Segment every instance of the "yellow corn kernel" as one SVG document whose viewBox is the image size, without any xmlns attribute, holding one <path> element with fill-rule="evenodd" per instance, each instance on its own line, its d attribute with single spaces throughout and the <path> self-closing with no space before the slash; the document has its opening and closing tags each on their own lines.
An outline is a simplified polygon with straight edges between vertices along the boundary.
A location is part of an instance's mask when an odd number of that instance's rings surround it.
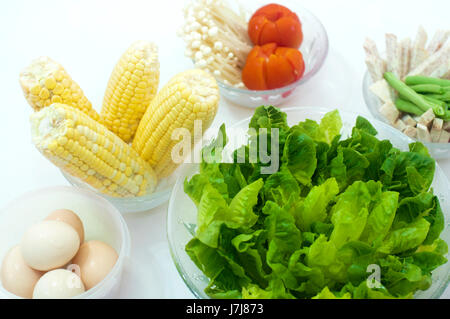
<svg viewBox="0 0 450 319">
<path fill-rule="evenodd" d="M 30 105 L 37 111 L 54 103 L 64 103 L 80 110 L 95 120 L 99 120 L 100 116 L 92 107 L 92 105 L 86 97 L 77 83 L 76 84 L 62 66 L 48 57 L 39 57 L 31 62 L 20 74 L 19 80 L 25 96 Z"/>
<path fill-rule="evenodd" d="M 216 80 L 208 73 L 199 69 L 184 71 L 172 78 L 158 93 L 150 104 L 139 125 L 132 145 L 139 155 L 153 167 L 158 177 L 165 177 L 169 175 L 175 170 L 179 163 L 174 162 L 171 156 L 172 150 L 178 141 L 171 139 L 175 129 L 187 129 L 191 135 L 191 148 L 194 144 L 194 121 L 200 121 L 203 133 L 210 126 L 217 112 L 219 100 L 219 92 Z"/>
<path fill-rule="evenodd" d="M 31 125 L 32 140 L 38 150 L 63 171 L 77 178 L 93 187 L 99 191 L 114 197 L 128 197 L 141 196 L 153 192 L 157 182 L 156 175 L 150 165 L 146 162 L 127 144 L 101 124 L 95 121 L 84 113 L 70 106 L 56 103 L 32 114 L 30 119 Z M 127 165 L 132 160 L 144 169 L 138 172 L 127 169 Z M 115 147 L 114 153 L 105 148 L 107 143 Z"/>
<path fill-rule="evenodd" d="M 126 142 L 131 142 L 134 136 L 139 123 L 146 110 L 157 91 L 159 83 L 159 77 L 160 73 L 159 69 L 158 50 L 156 46 L 152 43 L 144 41 L 137 41 L 131 45 L 121 57 L 115 67 L 110 77 L 104 97 L 103 102 L 102 109 L 100 114 L 102 121 L 109 130 L 116 134 Z"/>
</svg>

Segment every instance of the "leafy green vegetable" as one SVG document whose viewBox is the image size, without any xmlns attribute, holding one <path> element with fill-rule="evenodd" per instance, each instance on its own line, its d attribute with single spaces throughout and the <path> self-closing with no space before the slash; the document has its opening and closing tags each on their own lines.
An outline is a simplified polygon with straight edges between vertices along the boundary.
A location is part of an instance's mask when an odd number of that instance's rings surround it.
<svg viewBox="0 0 450 319">
<path fill-rule="evenodd" d="M 292 128 L 291 131 L 297 131 L 303 133 L 307 135 L 317 142 L 323 142 L 329 144 L 340 132 L 342 128 L 342 122 L 338 111 L 336 110 L 324 115 L 320 123 L 307 119 Z"/>
<path fill-rule="evenodd" d="M 257 195 L 263 184 L 262 179 L 246 186 L 234 197 L 229 206 L 219 192 L 215 188 L 210 185 L 205 185 L 198 209 L 198 222 L 197 237 L 204 243 L 212 247 L 216 247 L 221 225 L 224 224 L 233 229 L 241 228 L 248 229 L 256 223 L 258 216 L 253 213 L 253 207 L 257 201 Z"/>
<path fill-rule="evenodd" d="M 388 254 L 397 254 L 419 246 L 419 245 L 423 243 L 428 233 L 430 225 L 424 218 L 420 218 L 420 219 L 402 228 L 397 229 L 392 231 L 388 233 L 387 237 L 378 250 L 380 252 Z"/>
<path fill-rule="evenodd" d="M 362 233 L 365 227 L 368 215 L 368 206 L 371 200 L 371 196 L 367 187 L 364 182 L 357 181 L 346 189 L 346 191 L 339 196 L 336 203 L 331 210 L 331 220 L 334 226 L 334 229 L 329 239 L 339 248 L 346 243 L 350 241 L 358 240 Z"/>
<path fill-rule="evenodd" d="M 327 208 L 329 204 L 339 192 L 338 184 L 334 178 L 330 178 L 320 185 L 313 187 L 305 198 L 298 206 L 295 212 L 296 222 L 297 226 L 303 231 L 309 231 L 313 223 L 318 222 L 324 222 L 328 216 L 327 212 Z"/>
<path fill-rule="evenodd" d="M 328 288 L 329 287 L 325 287 L 320 293 L 313 297 L 311 298 L 314 299 L 351 299 L 351 295 L 348 292 L 344 294 L 343 295 L 342 297 L 338 297 L 331 292 Z"/>
<path fill-rule="evenodd" d="M 199 172 L 184 183 L 185 190 L 198 209 L 195 235 L 186 246 L 186 252 L 197 266 L 210 280 L 205 292 L 213 298 L 243 298 L 247 299 L 282 298 L 345 299 L 352 298 L 412 298 L 417 290 L 427 290 L 432 282 L 431 272 L 447 262 L 448 245 L 439 237 L 445 225 L 445 218 L 438 198 L 430 187 L 434 177 L 435 163 L 425 146 L 419 142 L 410 144 L 409 151 L 402 152 L 386 140 L 379 140 L 374 126 L 366 118 L 358 117 L 350 135 L 343 139 L 341 135 L 342 123 L 338 111 L 327 113 L 319 123 L 308 119 L 290 127 L 285 113 L 272 106 L 263 106 L 256 109 L 249 126 L 249 143 L 234 151 L 234 163 L 222 163 L 222 152 L 227 143 L 225 126 L 220 127 L 218 136 L 202 149 L 203 158 Z M 259 152 L 265 140 L 267 155 L 276 154 L 279 161 L 275 171 L 268 173 L 263 170 L 268 164 Z M 379 266 L 379 278 L 374 280 L 377 286 L 368 285 L 369 275 Z"/>
<path fill-rule="evenodd" d="M 286 130 L 290 129 L 287 123 L 287 117 L 286 113 L 282 112 L 277 108 L 273 106 L 261 106 L 255 110 L 255 112 L 250 122 L 249 127 L 254 129 L 267 128 L 267 129 L 276 128 Z"/>
<path fill-rule="evenodd" d="M 377 131 L 368 120 L 360 116 L 358 116 L 356 120 L 355 128 L 359 129 L 366 132 L 371 135 L 375 136 L 379 133 Z"/>
<path fill-rule="evenodd" d="M 392 223 L 394 219 L 398 204 L 398 200 L 399 194 L 396 192 L 386 191 L 381 194 L 379 198 L 370 212 L 364 229 L 361 238 L 370 243 L 378 241 L 383 240 L 386 235 L 391 227 Z"/>
<path fill-rule="evenodd" d="M 311 183 L 311 179 L 317 167 L 317 161 L 315 147 L 313 140 L 308 135 L 300 133 L 297 131 L 293 131 L 287 138 L 283 154 L 282 161 L 290 171 L 293 176 L 303 185 L 308 185 Z"/>
</svg>

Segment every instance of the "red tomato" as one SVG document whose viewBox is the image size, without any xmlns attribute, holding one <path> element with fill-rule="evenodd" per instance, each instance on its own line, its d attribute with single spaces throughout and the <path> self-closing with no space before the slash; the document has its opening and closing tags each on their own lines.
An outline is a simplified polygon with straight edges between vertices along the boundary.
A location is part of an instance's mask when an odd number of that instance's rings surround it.
<svg viewBox="0 0 450 319">
<path fill-rule="evenodd" d="M 276 4 L 268 4 L 255 12 L 251 18 L 248 25 L 248 33 L 251 40 L 255 45 L 262 45 L 273 42 L 279 45 L 294 48 L 299 48 L 303 40 L 302 25 L 297 15 L 286 7 Z"/>
<path fill-rule="evenodd" d="M 247 88 L 253 90 L 264 90 L 280 88 L 290 84 L 301 78 L 305 70 L 305 66 L 301 52 L 297 49 L 278 46 L 276 43 L 270 43 L 262 46 L 255 46 L 249 54 L 247 58 L 246 63 L 242 72 L 242 79 Z"/>
</svg>

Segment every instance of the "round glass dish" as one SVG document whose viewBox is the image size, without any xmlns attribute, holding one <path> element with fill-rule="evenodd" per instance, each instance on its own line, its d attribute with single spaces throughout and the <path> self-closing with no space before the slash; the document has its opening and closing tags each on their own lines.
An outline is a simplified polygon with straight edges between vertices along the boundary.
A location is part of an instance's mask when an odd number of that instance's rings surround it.
<svg viewBox="0 0 450 319">
<path fill-rule="evenodd" d="M 260 91 L 244 89 L 233 87 L 217 80 L 221 95 L 228 100 L 238 105 L 253 108 L 263 105 L 280 105 L 288 100 L 293 94 L 297 87 L 305 83 L 315 75 L 323 65 L 327 57 L 329 45 L 327 32 L 318 18 L 309 11 L 298 4 L 298 1 L 281 0 L 276 2 L 287 7 L 298 15 L 301 22 L 304 36 L 300 49 L 304 59 L 305 65 L 305 71 L 303 77 L 297 81 L 287 86 L 277 89 Z M 242 2 L 242 6 L 246 12 L 252 13 L 264 5 L 261 1 L 253 0 L 247 0 Z"/>
<path fill-rule="evenodd" d="M 373 83 L 372 79 L 367 70 L 363 80 L 363 94 L 365 102 L 372 116 L 381 121 L 385 123 L 389 124 L 388 120 L 381 114 L 379 110 L 382 105 L 381 101 L 375 94 L 370 91 L 370 87 Z M 434 143 L 422 142 L 429 150 L 431 155 L 436 159 L 442 159 L 450 157 L 450 143 Z M 404 134 L 398 130 L 394 128 L 399 134 Z"/>
<path fill-rule="evenodd" d="M 131 241 L 127 225 L 119 211 L 110 203 L 92 192 L 68 186 L 55 186 L 41 189 L 23 194 L 0 210 L 0 255 L 1 261 L 9 249 L 20 243 L 22 236 L 30 226 L 46 217 L 54 210 L 62 208 L 73 210 L 82 220 L 85 232 L 85 240 L 100 240 L 108 244 L 115 249 L 119 257 L 114 267 L 103 281 L 84 293 L 73 298 L 76 299 L 87 299 L 116 298 L 119 291 L 123 270 L 130 257 Z M 0 299 L 21 299 L 21 298 L 5 290 L 0 283 Z"/>
<path fill-rule="evenodd" d="M 121 198 L 117 197 L 112 197 L 101 193 L 79 179 L 61 171 L 63 175 L 71 185 L 81 189 L 86 189 L 94 192 L 98 195 L 104 198 L 114 205 L 121 213 L 132 213 L 143 212 L 154 208 L 168 201 L 173 187 L 176 181 L 175 173 L 167 178 L 160 180 L 154 192 L 145 196 Z"/>
<path fill-rule="evenodd" d="M 185 251 L 185 246 L 193 237 L 195 233 L 197 214 L 197 209 L 189 197 L 184 193 L 183 184 L 186 178 L 190 178 L 198 172 L 198 165 L 190 164 L 185 164 L 181 169 L 179 177 L 176 183 L 169 201 L 167 221 L 167 229 L 169 245 L 172 257 L 179 274 L 196 298 L 209 298 L 204 291 L 210 280 L 195 265 Z M 436 170 L 432 187 L 439 199 L 445 216 L 445 228 L 440 237 L 450 244 L 450 187 L 448 179 L 440 167 L 436 164 Z M 427 299 L 440 297 L 448 285 L 450 278 L 450 261 L 434 271 L 432 276 L 433 284 L 428 290 L 416 293 L 415 298 Z M 393 127 L 374 119 L 369 119 L 379 133 L 377 137 L 381 139 L 388 139 L 396 147 L 402 150 L 408 150 L 408 143 L 414 142 L 404 134 L 399 134 Z M 329 109 L 309 107 L 296 107 L 283 109 L 287 114 L 288 125 L 293 125 L 306 119 L 320 120 Z M 344 138 L 350 135 L 358 114 L 340 112 L 343 122 L 342 134 Z M 229 129 L 248 129 L 250 118 L 239 122 Z"/>
</svg>

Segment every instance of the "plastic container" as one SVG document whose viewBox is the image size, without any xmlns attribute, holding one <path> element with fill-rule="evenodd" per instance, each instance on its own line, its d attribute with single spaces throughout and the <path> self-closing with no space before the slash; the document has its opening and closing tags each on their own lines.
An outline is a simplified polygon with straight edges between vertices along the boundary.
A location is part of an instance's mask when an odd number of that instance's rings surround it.
<svg viewBox="0 0 450 319">
<path fill-rule="evenodd" d="M 53 210 L 63 208 L 72 210 L 78 214 L 84 225 L 85 233 L 85 240 L 99 240 L 105 242 L 115 249 L 119 257 L 114 267 L 104 280 L 94 287 L 82 294 L 75 297 L 77 299 L 88 299 L 115 298 L 119 290 L 123 269 L 129 258 L 131 244 L 129 232 L 125 221 L 117 209 L 106 200 L 87 190 L 81 190 L 68 186 L 56 186 L 42 189 L 23 194 L 0 211 L 0 257 L 2 261 L 9 249 L 20 243 L 22 236 L 29 227 L 47 217 Z M 21 298 L 7 291 L 0 285 L 0 299 L 19 299 Z"/>
<path fill-rule="evenodd" d="M 209 298 L 204 291 L 210 280 L 195 265 L 185 251 L 185 246 L 195 234 L 197 215 L 197 210 L 193 202 L 183 190 L 184 179 L 189 178 L 198 172 L 198 164 L 185 164 L 182 168 L 180 174 L 169 201 L 167 227 L 169 245 L 172 257 L 179 274 L 196 298 Z M 446 176 L 440 167 L 436 165 L 435 177 L 432 186 L 434 192 L 438 197 L 445 216 L 445 228 L 440 237 L 450 245 L 450 184 Z M 433 271 L 432 277 L 433 281 L 432 285 L 428 290 L 416 292 L 415 298 L 427 299 L 440 297 L 448 285 L 450 278 L 450 261 Z M 404 134 L 399 134 L 397 130 L 386 124 L 374 119 L 369 119 L 372 124 L 379 132 L 377 138 L 390 140 L 393 145 L 404 151 L 408 150 L 408 143 L 414 142 Z M 287 113 L 287 118 L 289 125 L 293 125 L 308 118 L 317 121 L 321 119 L 326 112 L 332 111 L 324 108 L 302 107 L 282 109 Z M 343 121 L 343 127 L 342 131 L 343 137 L 349 136 L 358 115 L 341 111 L 340 114 Z M 227 129 L 248 129 L 250 117 Z"/>
<path fill-rule="evenodd" d="M 159 180 L 156 188 L 154 192 L 145 196 L 120 198 L 118 197 L 112 197 L 101 193 L 79 179 L 65 173 L 66 172 L 61 171 L 63 175 L 71 185 L 81 189 L 86 189 L 91 191 L 104 198 L 114 205 L 122 214 L 130 213 L 134 213 L 147 211 L 165 203 L 170 197 L 171 192 L 176 180 L 176 173 L 166 178 Z"/>
<path fill-rule="evenodd" d="M 251 108 L 254 108 L 264 104 L 279 105 L 288 101 L 298 87 L 309 80 L 320 70 L 324 63 L 328 54 L 328 49 L 329 45 L 327 32 L 318 18 L 311 12 L 299 5 L 297 1 L 277 1 L 277 3 L 285 6 L 297 14 L 302 24 L 304 38 L 300 48 L 305 62 L 305 71 L 303 77 L 297 81 L 287 86 L 278 89 L 270 90 L 258 91 L 238 88 L 230 86 L 218 80 L 218 85 L 222 96 L 235 104 Z M 256 0 L 247 0 L 242 2 L 242 7 L 251 14 L 261 7 L 269 2 L 264 3 Z"/>
<path fill-rule="evenodd" d="M 363 94 L 365 102 L 372 116 L 381 121 L 390 125 L 387 119 L 381 114 L 379 110 L 382 105 L 381 101 L 375 94 L 370 91 L 370 87 L 373 82 L 367 70 L 363 80 Z M 430 153 L 434 158 L 439 159 L 450 158 L 450 143 L 435 143 L 421 142 L 429 149 Z M 398 132 L 401 134 L 404 134 L 398 130 L 394 128 Z"/>
</svg>

